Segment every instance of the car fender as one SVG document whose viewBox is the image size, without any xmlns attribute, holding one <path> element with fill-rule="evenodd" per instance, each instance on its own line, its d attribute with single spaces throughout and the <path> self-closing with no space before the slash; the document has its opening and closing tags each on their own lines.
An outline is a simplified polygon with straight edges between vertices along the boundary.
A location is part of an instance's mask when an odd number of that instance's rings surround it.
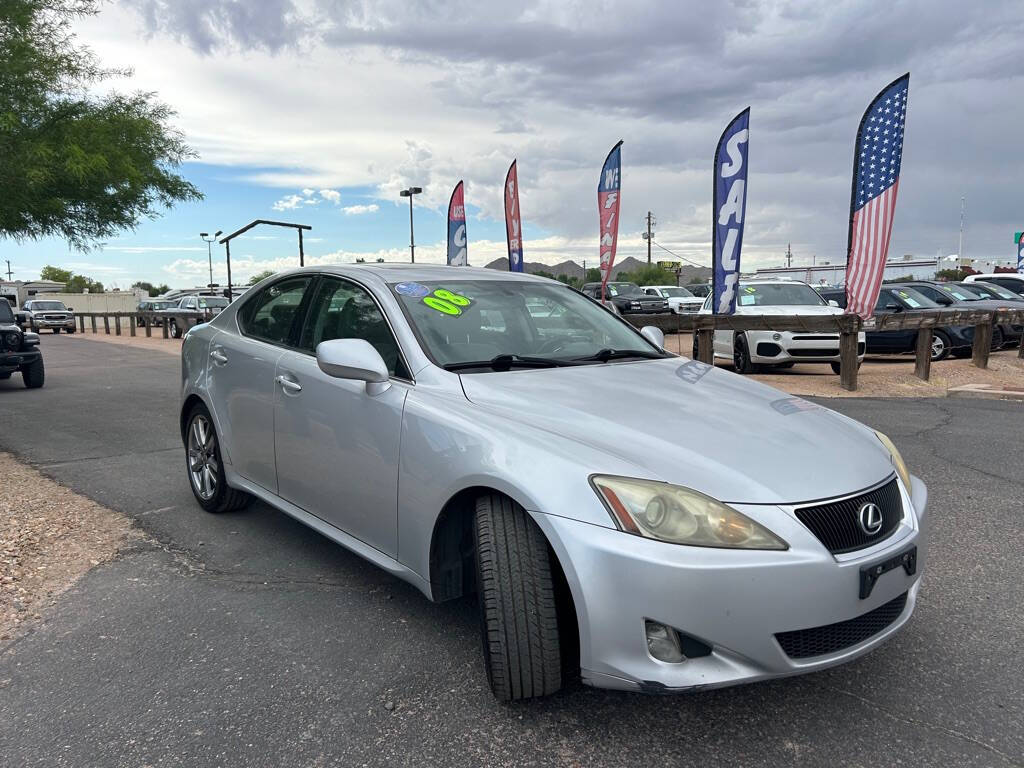
<svg viewBox="0 0 1024 768">
<path fill-rule="evenodd" d="M 408 396 L 403 417 L 398 493 L 399 561 L 425 578 L 429 578 L 431 541 L 438 517 L 451 499 L 461 492 L 474 487 L 489 488 L 509 496 L 529 512 L 558 515 L 613 529 L 616 525 L 588 481 L 594 473 L 651 477 L 649 470 L 571 438 L 511 420 L 465 399 L 464 395 L 415 388 Z"/>
</svg>

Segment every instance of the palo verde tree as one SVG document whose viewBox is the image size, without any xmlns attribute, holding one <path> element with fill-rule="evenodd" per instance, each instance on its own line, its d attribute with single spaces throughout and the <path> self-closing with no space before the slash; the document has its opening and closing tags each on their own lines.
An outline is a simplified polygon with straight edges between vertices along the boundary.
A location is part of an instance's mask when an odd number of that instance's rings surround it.
<svg viewBox="0 0 1024 768">
<path fill-rule="evenodd" d="M 176 171 L 183 161 L 195 155 L 170 123 L 173 112 L 148 93 L 96 95 L 94 88 L 110 78 L 130 75 L 127 71 L 102 68 L 93 52 L 77 43 L 70 24 L 76 19 L 98 13 L 99 0 L 1 0 L 0 5 L 0 237 L 18 241 L 49 236 L 64 238 L 72 247 L 86 250 L 120 230 L 134 228 L 143 217 L 155 218 L 162 208 L 180 201 L 201 199 L 199 191 Z"/>
</svg>

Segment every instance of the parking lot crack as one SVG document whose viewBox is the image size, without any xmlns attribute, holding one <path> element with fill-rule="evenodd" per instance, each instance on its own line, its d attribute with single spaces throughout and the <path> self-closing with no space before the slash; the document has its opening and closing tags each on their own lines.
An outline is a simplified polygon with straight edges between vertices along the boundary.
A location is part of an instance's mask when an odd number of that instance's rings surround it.
<svg viewBox="0 0 1024 768">
<path fill-rule="evenodd" d="M 827 686 L 830 690 L 853 699 L 869 707 L 873 710 L 896 722 L 940 732 L 954 739 L 974 745 L 997 756 L 1008 765 L 1020 768 L 1023 764 L 992 745 L 963 732 L 943 725 L 902 715 L 892 711 L 881 704 L 868 698 L 844 689 L 831 686 Z"/>
</svg>

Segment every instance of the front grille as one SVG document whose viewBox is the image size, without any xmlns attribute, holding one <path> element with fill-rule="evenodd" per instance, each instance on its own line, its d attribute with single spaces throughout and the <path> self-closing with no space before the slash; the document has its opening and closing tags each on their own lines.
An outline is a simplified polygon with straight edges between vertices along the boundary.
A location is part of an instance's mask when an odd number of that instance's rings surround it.
<svg viewBox="0 0 1024 768">
<path fill-rule="evenodd" d="M 801 659 L 834 653 L 858 644 L 882 631 L 892 624 L 903 612 L 907 599 L 907 592 L 875 609 L 855 618 L 836 623 L 813 628 L 779 633 L 774 636 L 788 657 L 796 659 Z"/>
<path fill-rule="evenodd" d="M 871 546 L 885 539 L 895 531 L 903 516 L 902 501 L 897 483 L 895 478 L 886 484 L 866 493 L 846 499 L 795 509 L 796 517 L 834 554 L 849 552 Z M 860 527 L 859 512 L 862 506 L 870 503 L 877 505 L 882 513 L 882 527 L 873 535 L 868 534 Z"/>
<path fill-rule="evenodd" d="M 823 335 L 795 335 L 791 338 L 796 341 L 834 341 L 839 339 L 839 334 L 827 334 Z"/>
<path fill-rule="evenodd" d="M 839 355 L 839 350 L 837 346 L 832 348 L 791 348 L 786 350 L 791 357 L 833 357 Z"/>
</svg>

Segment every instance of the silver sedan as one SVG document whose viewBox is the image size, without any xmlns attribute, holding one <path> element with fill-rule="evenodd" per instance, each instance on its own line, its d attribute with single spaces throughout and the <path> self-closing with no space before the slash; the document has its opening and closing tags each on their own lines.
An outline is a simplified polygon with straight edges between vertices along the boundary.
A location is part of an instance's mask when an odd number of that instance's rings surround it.
<svg viewBox="0 0 1024 768">
<path fill-rule="evenodd" d="M 229 512 L 259 498 L 409 583 L 436 602 L 478 594 L 488 679 L 496 696 L 512 700 L 550 694 L 575 674 L 594 686 L 657 692 L 696 690 L 814 671 L 860 657 L 900 630 L 913 612 L 926 556 L 926 488 L 908 469 L 888 437 L 834 412 L 729 372 L 663 351 L 660 331 L 633 327 L 570 287 L 532 276 L 461 267 L 363 265 L 309 268 L 272 276 L 207 323 L 189 330 L 183 346 L 181 426 L 189 481 L 198 503 L 209 512 Z"/>
</svg>

